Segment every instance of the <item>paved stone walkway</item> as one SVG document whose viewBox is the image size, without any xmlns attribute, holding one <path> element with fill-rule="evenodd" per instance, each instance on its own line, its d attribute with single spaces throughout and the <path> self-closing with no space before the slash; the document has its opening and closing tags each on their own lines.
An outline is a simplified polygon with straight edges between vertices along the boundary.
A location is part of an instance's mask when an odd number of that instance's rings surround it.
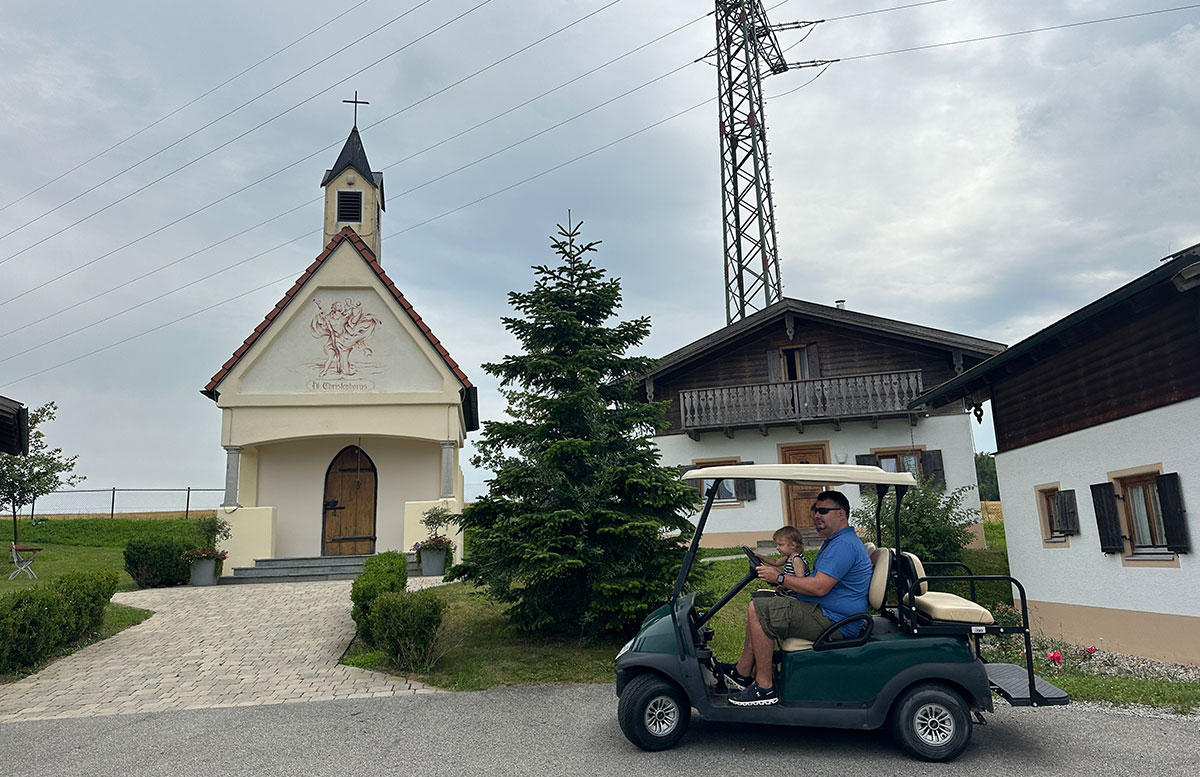
<svg viewBox="0 0 1200 777">
<path fill-rule="evenodd" d="M 350 615 L 350 581 L 150 589 L 116 594 L 114 602 L 152 610 L 155 614 L 140 624 L 48 665 L 37 674 L 0 688 L 0 723 L 55 718 L 130 714 L 168 710 L 276 704 L 333 699 L 436 692 L 431 688 L 400 678 L 337 664 L 356 631 Z M 409 590 L 440 583 L 440 578 L 410 578 Z"/>
</svg>

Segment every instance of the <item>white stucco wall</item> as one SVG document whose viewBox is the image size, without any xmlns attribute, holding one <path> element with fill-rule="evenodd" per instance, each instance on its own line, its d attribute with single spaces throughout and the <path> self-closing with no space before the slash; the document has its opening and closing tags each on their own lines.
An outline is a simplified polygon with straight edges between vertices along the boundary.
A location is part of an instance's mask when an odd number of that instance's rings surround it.
<svg viewBox="0 0 1200 777">
<path fill-rule="evenodd" d="M 320 556 L 322 549 L 322 508 L 326 471 L 335 456 L 347 445 L 359 445 L 374 463 L 377 471 L 378 495 L 376 518 L 377 551 L 393 550 L 406 551 L 418 538 L 404 537 L 405 502 L 437 500 L 439 496 L 441 449 L 437 443 L 415 440 L 363 437 L 335 437 L 291 441 L 258 447 L 257 459 L 258 505 L 276 508 L 276 530 L 275 553 L 278 557 Z"/>
<path fill-rule="evenodd" d="M 684 434 L 659 436 L 654 439 L 662 453 L 662 465 L 690 465 L 694 460 L 736 456 L 759 464 L 780 463 L 779 446 L 796 444 L 813 445 L 828 444 L 832 463 L 854 464 L 856 455 L 868 453 L 873 448 L 921 447 L 941 450 L 948 491 L 966 485 L 975 486 L 974 449 L 969 416 L 965 414 L 922 418 L 914 428 L 906 419 L 881 420 L 875 429 L 867 422 L 843 423 L 839 432 L 831 424 L 807 425 L 802 435 L 792 427 L 772 427 L 765 438 L 757 429 L 735 431 L 732 440 L 720 432 L 704 433 L 695 442 Z M 713 509 L 704 533 L 745 532 L 763 532 L 767 535 L 785 523 L 782 489 L 774 484 L 760 481 L 757 485 L 757 498 L 738 506 Z M 964 502 L 968 508 L 979 511 L 978 489 L 972 488 Z M 861 504 L 858 487 L 843 488 L 853 505 Z"/>
<path fill-rule="evenodd" d="M 1200 617 L 1200 562 L 1195 553 L 1179 554 L 1179 569 L 1124 566 L 1120 554 L 1101 554 L 1090 485 L 1105 482 L 1109 472 L 1161 463 L 1163 473 L 1179 472 L 1185 508 L 1190 509 L 1189 534 L 1194 547 L 1200 538 L 1196 515 L 1200 515 L 1200 438 L 1195 427 L 1200 415 L 1200 399 L 1192 399 L 996 455 L 996 460 L 1011 572 L 1025 586 L 1030 600 Z M 1081 534 L 1070 537 L 1069 547 L 1044 548 L 1035 486 L 1058 481 L 1061 490 L 1075 490 Z"/>
</svg>

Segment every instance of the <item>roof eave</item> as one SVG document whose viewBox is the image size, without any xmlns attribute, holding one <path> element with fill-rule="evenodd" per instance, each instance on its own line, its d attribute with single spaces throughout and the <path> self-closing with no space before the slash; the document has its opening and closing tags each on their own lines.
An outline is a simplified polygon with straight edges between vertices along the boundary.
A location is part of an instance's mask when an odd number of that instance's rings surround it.
<svg viewBox="0 0 1200 777">
<path fill-rule="evenodd" d="M 1168 281 L 1187 264 L 1200 258 L 1200 243 L 1164 258 L 1160 266 L 1085 306 L 959 375 L 915 399 L 908 406 L 911 410 L 925 404 L 937 408 L 956 400 L 975 395 L 986 389 L 988 394 L 977 397 L 979 402 L 990 397 L 990 380 L 993 373 L 1048 341 L 1074 328 L 1160 282 Z"/>
</svg>

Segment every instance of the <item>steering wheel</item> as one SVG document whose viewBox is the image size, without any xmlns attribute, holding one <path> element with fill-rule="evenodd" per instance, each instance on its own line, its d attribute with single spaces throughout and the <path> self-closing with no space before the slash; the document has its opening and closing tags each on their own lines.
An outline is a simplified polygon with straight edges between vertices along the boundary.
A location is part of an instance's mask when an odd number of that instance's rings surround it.
<svg viewBox="0 0 1200 777">
<path fill-rule="evenodd" d="M 741 546 L 741 549 L 748 558 L 750 563 L 751 570 L 756 570 L 762 563 L 756 553 L 747 546 Z"/>
</svg>

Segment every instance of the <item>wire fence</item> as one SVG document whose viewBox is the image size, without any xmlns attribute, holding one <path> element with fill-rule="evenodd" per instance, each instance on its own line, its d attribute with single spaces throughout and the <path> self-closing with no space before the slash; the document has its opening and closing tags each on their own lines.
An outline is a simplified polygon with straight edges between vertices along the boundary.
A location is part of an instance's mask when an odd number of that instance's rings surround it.
<svg viewBox="0 0 1200 777">
<path fill-rule="evenodd" d="M 19 514 L 22 517 L 60 517 L 69 518 L 102 517 L 113 518 L 130 514 L 142 514 L 190 517 L 194 512 L 215 510 L 219 505 L 225 489 L 215 488 L 114 488 L 105 489 L 76 489 L 55 491 L 38 499 Z"/>
</svg>

